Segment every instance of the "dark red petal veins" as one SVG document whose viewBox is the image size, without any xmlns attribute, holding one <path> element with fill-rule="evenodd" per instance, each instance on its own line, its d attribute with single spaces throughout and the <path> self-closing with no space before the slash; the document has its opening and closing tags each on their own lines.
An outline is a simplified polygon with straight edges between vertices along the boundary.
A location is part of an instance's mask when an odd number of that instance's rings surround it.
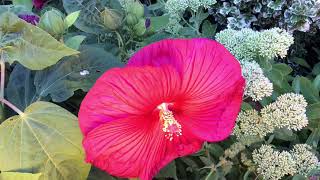
<svg viewBox="0 0 320 180">
<path fill-rule="evenodd" d="M 185 132 L 187 136 L 181 136 L 173 141 L 168 141 L 164 136 L 160 123 L 156 120 L 150 121 L 149 117 L 138 117 L 136 118 L 131 118 L 114 121 L 101 125 L 88 133 L 83 142 L 86 151 L 87 161 L 111 174 L 119 177 L 130 178 L 138 177 L 142 180 L 151 180 L 154 175 L 163 167 L 175 158 L 193 153 L 199 150 L 201 147 L 202 142 L 195 139 L 190 132 Z M 145 122 L 149 122 L 146 126 Z"/>
<path fill-rule="evenodd" d="M 133 116 L 147 115 L 153 112 L 158 105 L 164 102 L 169 102 L 176 98 L 180 88 L 181 78 L 173 68 L 168 66 L 159 68 L 153 67 L 145 67 L 141 68 L 137 67 L 117 68 L 110 70 L 100 77 L 86 96 L 81 105 L 79 113 L 79 120 L 81 129 L 85 135 L 91 130 L 100 125 L 117 119 L 130 117 Z"/>
</svg>

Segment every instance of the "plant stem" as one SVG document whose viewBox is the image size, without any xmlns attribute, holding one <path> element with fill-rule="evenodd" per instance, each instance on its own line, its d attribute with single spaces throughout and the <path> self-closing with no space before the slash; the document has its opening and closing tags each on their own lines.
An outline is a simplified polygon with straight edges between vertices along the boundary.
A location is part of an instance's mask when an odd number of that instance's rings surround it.
<svg viewBox="0 0 320 180">
<path fill-rule="evenodd" d="M 0 60 L 0 69 L 1 73 L 0 71 L 1 75 L 0 80 L 1 81 L 0 86 L 0 98 L 2 99 L 4 98 L 4 94 L 5 80 L 5 63 L 3 57 L 3 51 L 1 51 Z"/>
<path fill-rule="evenodd" d="M 5 63 L 3 57 L 3 52 L 0 48 L 0 54 L 1 52 L 0 57 L 0 98 L 4 99 L 4 94 L 5 78 Z M 0 105 L 0 123 L 4 121 L 6 119 L 5 116 L 4 105 L 2 102 Z"/>
<path fill-rule="evenodd" d="M 23 112 L 10 102 L 2 98 L 1 97 L 0 102 L 5 104 L 13 110 L 18 114 L 21 116 L 24 114 Z"/>
</svg>

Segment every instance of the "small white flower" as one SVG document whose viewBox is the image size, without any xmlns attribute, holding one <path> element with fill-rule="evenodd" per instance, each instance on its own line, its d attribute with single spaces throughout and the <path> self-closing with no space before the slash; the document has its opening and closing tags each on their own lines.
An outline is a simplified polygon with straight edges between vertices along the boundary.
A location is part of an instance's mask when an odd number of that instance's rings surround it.
<svg viewBox="0 0 320 180">
<path fill-rule="evenodd" d="M 83 76 L 89 75 L 91 73 L 87 70 L 82 70 L 81 72 L 80 70 L 80 75 Z"/>
</svg>

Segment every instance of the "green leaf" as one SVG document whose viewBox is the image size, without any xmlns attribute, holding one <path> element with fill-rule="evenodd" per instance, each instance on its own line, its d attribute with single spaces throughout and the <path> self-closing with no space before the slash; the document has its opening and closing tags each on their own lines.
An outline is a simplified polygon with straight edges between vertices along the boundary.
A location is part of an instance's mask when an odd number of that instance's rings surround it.
<svg viewBox="0 0 320 180">
<path fill-rule="evenodd" d="M 310 66 L 305 59 L 296 57 L 295 57 L 291 59 L 292 61 L 300 65 L 309 69 L 312 68 Z"/>
<path fill-rule="evenodd" d="M 100 16 L 100 12 L 102 12 L 104 8 L 104 4 L 98 0 L 85 0 L 87 1 L 79 0 L 63 0 L 63 6 L 67 13 L 71 13 L 77 11 L 81 11 L 79 16 L 74 24 L 75 26 L 76 27 L 82 31 L 89 33 L 95 34 L 99 34 L 105 31 L 105 29 L 102 23 L 102 20 Z"/>
<path fill-rule="evenodd" d="M 307 106 L 306 112 L 309 122 L 309 127 L 316 128 L 320 128 L 320 103 L 314 103 L 316 104 L 311 104 Z"/>
<path fill-rule="evenodd" d="M 317 148 L 320 138 L 320 128 L 315 128 L 317 129 L 314 129 L 308 138 L 306 142 L 306 144 L 307 144 L 314 147 L 315 148 Z"/>
<path fill-rule="evenodd" d="M 320 73 L 319 76 L 318 74 L 314 80 L 313 79 L 313 84 L 315 88 L 319 91 L 320 91 Z"/>
<path fill-rule="evenodd" d="M 206 180 L 223 180 L 227 179 L 223 176 L 223 172 L 220 171 L 222 170 L 217 169 L 219 170 L 211 170 L 210 172 L 205 179 Z"/>
<path fill-rule="evenodd" d="M 202 26 L 202 35 L 205 37 L 212 37 L 214 36 L 216 32 L 217 26 L 216 24 L 212 24 L 210 21 L 206 20 L 205 20 Z"/>
<path fill-rule="evenodd" d="M 293 176 L 292 180 L 308 180 L 308 178 L 302 175 L 298 174 L 298 175 Z"/>
<path fill-rule="evenodd" d="M 72 49 L 59 42 L 46 32 L 45 31 L 22 20 L 15 15 L 11 13 L 3 13 L 0 17 L 0 28 L 3 34 L 4 33 L 3 37 L 7 36 L 13 38 L 4 38 L 0 39 L 0 43 L 3 47 L 3 49 L 8 56 L 8 60 L 11 64 L 15 61 L 19 62 L 26 67 L 32 70 L 40 70 L 52 65 L 56 64 L 62 57 L 73 55 L 78 53 L 78 51 Z"/>
<path fill-rule="evenodd" d="M 291 73 L 292 72 L 292 68 L 286 64 L 282 63 L 280 63 L 272 65 L 272 68 L 277 70 L 279 72 L 284 76 L 285 76 Z"/>
<path fill-rule="evenodd" d="M 23 5 L 0 5 L 0 15 L 6 12 L 11 12 L 16 14 L 20 14 L 29 13 L 32 11 L 25 6 Z"/>
<path fill-rule="evenodd" d="M 299 90 L 301 90 L 300 91 L 308 102 L 311 103 L 313 103 L 320 102 L 319 96 L 319 92 L 312 84 L 310 80 L 304 77 L 301 77 L 297 76 L 294 81 L 293 85 L 295 90 Z M 295 92 L 298 93 L 297 91 Z"/>
<path fill-rule="evenodd" d="M 242 102 L 241 106 L 241 110 L 251 110 L 252 108 L 252 107 L 249 103 L 243 102 Z"/>
<path fill-rule="evenodd" d="M 27 9 L 31 11 L 33 6 L 32 0 L 12 0 L 12 3 L 15 5 L 22 5 L 26 7 Z"/>
<path fill-rule="evenodd" d="M 65 44 L 69 47 L 73 49 L 78 50 L 82 42 L 83 42 L 86 37 L 86 36 L 81 35 L 78 35 L 71 37 L 66 40 Z"/>
<path fill-rule="evenodd" d="M 300 78 L 301 77 L 297 76 L 293 79 L 292 83 L 292 87 L 294 92 L 296 93 L 300 93 L 301 92 L 300 85 Z"/>
<path fill-rule="evenodd" d="M 103 171 L 93 166 L 92 166 L 88 177 L 87 180 L 119 180 L 115 178 Z"/>
<path fill-rule="evenodd" d="M 28 173 L 12 172 L 1 172 L 0 175 L 0 180 L 40 180 L 40 178 L 42 175 L 42 173 L 32 174 L 33 173 Z"/>
<path fill-rule="evenodd" d="M 78 11 L 76 11 L 69 14 L 67 16 L 64 20 L 65 24 L 67 28 L 71 27 L 76 21 L 80 14 L 80 10 Z"/>
<path fill-rule="evenodd" d="M 312 74 L 316 75 L 320 74 L 320 62 L 317 62 L 319 63 L 315 64 L 312 70 Z"/>
<path fill-rule="evenodd" d="M 10 75 L 9 81 L 7 86 L 6 91 L 7 100 L 14 104 L 17 107 L 21 110 L 23 110 L 28 106 L 37 100 L 36 89 L 34 83 L 34 73 L 26 68 L 19 64 L 17 64 Z"/>
<path fill-rule="evenodd" d="M 156 177 L 159 178 L 172 178 L 177 180 L 178 179 L 177 177 L 176 168 L 175 161 L 172 161 L 172 162 L 160 170 L 160 171 L 157 175 Z"/>
<path fill-rule="evenodd" d="M 293 131 L 285 128 L 281 128 L 283 129 L 276 129 L 274 132 L 275 138 L 287 141 L 292 141 L 296 139 L 296 135 L 292 132 Z"/>
<path fill-rule="evenodd" d="M 69 57 L 63 60 L 54 66 L 41 71 L 36 72 L 35 79 L 36 90 L 38 94 L 42 97 L 50 96 L 54 102 L 61 102 L 66 100 L 73 95 L 74 91 L 80 89 L 84 91 L 88 91 L 92 86 L 95 82 L 97 78 L 101 76 L 106 70 L 118 66 L 122 66 L 119 60 L 111 54 L 106 52 L 99 48 L 90 47 L 86 47 L 77 57 L 75 56 Z"/>
<path fill-rule="evenodd" d="M 90 166 L 84 162 L 84 154 L 81 143 L 82 137 L 78 124 L 77 117 L 66 110 L 52 103 L 39 101 L 29 105 L 21 116 L 17 115 L 10 118 L 3 122 L 0 126 L 0 169 L 3 171 L 20 171 L 32 173 L 43 173 L 44 177 L 44 180 L 68 180 L 72 179 L 81 180 L 85 180 L 89 172 Z"/>
<path fill-rule="evenodd" d="M 169 22 L 169 15 L 164 15 L 162 16 L 150 17 L 151 24 L 150 27 L 150 31 L 156 32 L 161 30 L 165 28 Z"/>
</svg>

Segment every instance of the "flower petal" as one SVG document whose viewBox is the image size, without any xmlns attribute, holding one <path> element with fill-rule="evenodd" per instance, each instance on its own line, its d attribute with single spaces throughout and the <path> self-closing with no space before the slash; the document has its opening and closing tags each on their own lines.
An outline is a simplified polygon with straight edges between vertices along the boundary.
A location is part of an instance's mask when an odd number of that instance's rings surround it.
<svg viewBox="0 0 320 180">
<path fill-rule="evenodd" d="M 205 39 L 172 39 L 158 42 L 145 47 L 133 56 L 129 61 L 129 66 L 143 66 L 147 65 L 152 66 L 172 65 L 176 68 L 182 78 L 181 95 L 175 102 L 174 110 L 182 115 L 184 120 L 181 125 L 191 128 L 196 135 L 203 140 L 212 141 L 218 141 L 226 138 L 230 133 L 235 123 L 236 117 L 240 109 L 244 86 L 244 79 L 241 74 L 241 70 L 239 62 L 233 57 L 229 51 L 216 41 Z"/>
<path fill-rule="evenodd" d="M 83 145 L 86 151 L 87 161 L 111 174 L 119 177 L 130 178 L 138 177 L 142 180 L 151 180 L 154 175 L 163 167 L 175 158 L 193 153 L 199 150 L 201 147 L 202 142 L 195 139 L 190 132 L 184 132 L 186 136 L 180 136 L 171 141 L 164 137 L 161 125 L 157 119 L 152 120 L 152 116 L 141 116 L 141 117 L 122 119 L 106 123 L 96 128 L 87 134 L 83 142 Z"/>
<path fill-rule="evenodd" d="M 108 71 L 100 77 L 82 102 L 79 113 L 80 128 L 85 135 L 91 130 L 100 125 L 107 122 L 123 118 L 148 114 L 150 114 L 157 106 L 165 101 L 170 102 L 177 97 L 181 81 L 179 76 L 173 67 L 168 66 L 160 68 L 150 67 L 144 67 L 142 68 L 138 67 L 118 68 L 112 69 Z"/>
</svg>

